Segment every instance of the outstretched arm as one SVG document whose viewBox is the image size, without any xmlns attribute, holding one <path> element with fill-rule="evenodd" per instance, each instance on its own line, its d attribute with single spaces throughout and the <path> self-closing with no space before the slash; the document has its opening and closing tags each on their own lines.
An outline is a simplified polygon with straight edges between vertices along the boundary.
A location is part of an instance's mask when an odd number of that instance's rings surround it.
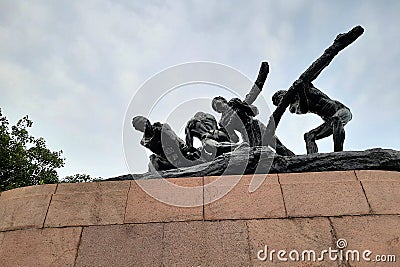
<svg viewBox="0 0 400 267">
<path fill-rule="evenodd" d="M 258 76 L 253 86 L 250 91 L 246 96 L 244 100 L 244 102 L 250 105 L 253 104 L 253 103 L 261 92 L 269 72 L 269 66 L 268 62 L 262 62 L 259 72 Z"/>
<path fill-rule="evenodd" d="M 184 146 L 186 145 L 183 140 L 181 140 L 178 136 L 173 130 L 168 123 L 164 123 L 162 129 L 162 130 L 164 137 L 169 138 L 164 142 L 173 142 L 167 144 L 172 146 L 176 145 L 181 146 L 183 145 Z"/>
<path fill-rule="evenodd" d="M 306 85 L 303 81 L 299 80 L 298 80 L 296 81 L 295 82 L 295 86 L 297 86 L 296 83 L 300 83 L 298 84 L 299 88 L 298 87 L 299 104 L 300 112 L 303 114 L 307 113 L 309 110 L 308 99 L 306 91 Z"/>
<path fill-rule="evenodd" d="M 258 108 L 252 105 L 250 105 L 246 103 L 243 101 L 243 103 L 240 99 L 236 98 L 234 98 L 229 101 L 229 102 L 231 106 L 241 110 L 247 114 L 249 116 L 253 117 L 258 115 L 259 113 Z"/>
<path fill-rule="evenodd" d="M 193 137 L 189 127 L 190 127 L 190 124 L 188 124 L 185 129 L 185 133 L 186 137 L 185 142 L 186 140 L 186 144 L 189 148 L 193 147 Z"/>
</svg>

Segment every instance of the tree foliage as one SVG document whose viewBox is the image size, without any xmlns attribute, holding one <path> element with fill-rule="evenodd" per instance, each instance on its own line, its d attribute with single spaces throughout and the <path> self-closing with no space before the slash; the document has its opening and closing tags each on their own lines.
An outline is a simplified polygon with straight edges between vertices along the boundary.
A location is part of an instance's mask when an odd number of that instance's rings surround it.
<svg viewBox="0 0 400 267">
<path fill-rule="evenodd" d="M 62 158 L 62 151 L 52 151 L 46 147 L 46 142 L 42 137 L 36 138 L 32 136 L 28 133 L 28 129 L 32 126 L 32 121 L 26 116 L 19 120 L 17 124 L 10 127 L 7 118 L 2 114 L 0 108 L 0 191 L 2 191 L 24 186 L 53 183 L 59 183 L 59 178 L 56 169 L 64 166 L 64 158 Z"/>
<path fill-rule="evenodd" d="M 100 178 L 94 178 L 89 175 L 85 174 L 74 174 L 76 175 L 72 175 L 64 177 L 61 181 L 63 183 L 72 183 L 89 182 L 94 182 L 103 180 L 99 177 Z"/>
</svg>

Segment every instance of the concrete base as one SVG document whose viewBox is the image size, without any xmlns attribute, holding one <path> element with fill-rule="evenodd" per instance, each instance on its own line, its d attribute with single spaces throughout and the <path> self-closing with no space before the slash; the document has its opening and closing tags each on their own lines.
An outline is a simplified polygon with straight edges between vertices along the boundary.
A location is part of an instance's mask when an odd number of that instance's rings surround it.
<svg viewBox="0 0 400 267">
<path fill-rule="evenodd" d="M 400 173 L 385 171 L 340 171 L 311 173 L 204 177 L 177 179 L 172 178 L 167 180 L 182 187 L 198 189 L 186 194 L 180 194 L 163 186 L 158 180 L 143 180 L 149 188 L 154 188 L 170 197 L 167 201 L 182 200 L 193 201 L 191 207 L 178 207 L 158 201 L 143 191 L 136 181 L 107 182 L 34 186 L 2 192 L 0 196 L 0 266 L 319 266 L 386 266 L 398 266 L 400 258 Z M 249 193 L 249 186 L 253 178 L 265 180 L 257 190 Z M 235 178 L 238 183 L 224 196 L 211 203 Z M 378 264 L 378 260 L 387 262 Z M 360 258 L 357 262 L 357 252 Z"/>
</svg>

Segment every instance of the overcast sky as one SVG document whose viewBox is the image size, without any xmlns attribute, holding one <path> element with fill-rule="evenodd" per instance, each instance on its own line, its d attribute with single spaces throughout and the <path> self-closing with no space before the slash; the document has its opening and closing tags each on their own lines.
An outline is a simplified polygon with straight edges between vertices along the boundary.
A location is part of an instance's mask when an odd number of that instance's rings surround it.
<svg viewBox="0 0 400 267">
<path fill-rule="evenodd" d="M 365 28 L 364 34 L 353 44 L 340 53 L 313 84 L 330 96 L 350 107 L 354 118 L 346 127 L 345 150 L 363 150 L 376 147 L 399 149 L 400 74 L 400 0 L 366 1 L 190 1 L 35 1 L 1 0 L 0 6 L 0 107 L 12 125 L 27 113 L 33 122 L 32 135 L 44 137 L 52 150 L 63 150 L 67 165 L 58 171 L 61 177 L 79 172 L 106 178 L 133 172 L 139 173 L 147 170 L 148 154 L 139 144 L 141 135 L 132 129 L 124 134 L 131 134 L 134 166 L 130 171 L 125 162 L 122 136 L 125 114 L 137 90 L 150 78 L 166 68 L 186 62 L 205 61 L 226 65 L 241 72 L 251 80 L 255 80 L 261 60 L 270 62 L 270 73 L 262 94 L 272 110 L 271 95 L 278 89 L 288 88 L 298 77 L 332 42 L 338 33 L 346 32 L 358 24 Z M 163 106 L 149 116 L 152 122 L 165 118 L 166 114 L 179 119 L 181 125 L 167 121 L 181 136 L 185 121 L 219 94 L 230 97 L 228 93 L 215 86 L 204 85 L 180 87 L 178 96 L 166 98 Z M 319 125 L 323 121 L 315 115 L 309 114 L 300 116 L 286 112 L 276 132 L 281 140 L 298 155 L 306 153 L 302 134 Z M 193 91 L 203 92 L 201 105 L 186 105 L 185 112 L 176 112 L 176 108 L 188 99 L 193 102 Z M 333 151 L 332 137 L 318 142 L 321 152 Z M 260 116 L 261 121 L 266 122 L 266 116 Z M 268 111 L 260 108 L 261 115 Z"/>
</svg>

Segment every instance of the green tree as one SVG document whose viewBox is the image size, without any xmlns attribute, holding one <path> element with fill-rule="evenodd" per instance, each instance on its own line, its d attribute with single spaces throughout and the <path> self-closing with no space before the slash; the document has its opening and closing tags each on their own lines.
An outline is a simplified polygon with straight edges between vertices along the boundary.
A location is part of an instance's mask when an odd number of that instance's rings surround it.
<svg viewBox="0 0 400 267">
<path fill-rule="evenodd" d="M 28 132 L 28 128 L 32 127 L 32 121 L 26 116 L 19 120 L 17 124 L 9 128 L 9 123 L 6 117 L 2 114 L 0 108 L 0 191 L 2 191 L 24 186 L 53 183 L 59 183 L 59 178 L 56 169 L 64 166 L 64 158 L 61 157 L 62 151 L 55 152 L 48 149 L 45 141 L 42 137 L 38 138 L 31 136 Z"/>
<path fill-rule="evenodd" d="M 96 178 L 94 178 L 89 175 L 85 174 L 74 174 L 76 175 L 72 175 L 64 177 L 61 181 L 61 183 L 72 183 L 89 182 L 94 182 L 103 180 L 100 178 L 102 177 Z"/>
</svg>

